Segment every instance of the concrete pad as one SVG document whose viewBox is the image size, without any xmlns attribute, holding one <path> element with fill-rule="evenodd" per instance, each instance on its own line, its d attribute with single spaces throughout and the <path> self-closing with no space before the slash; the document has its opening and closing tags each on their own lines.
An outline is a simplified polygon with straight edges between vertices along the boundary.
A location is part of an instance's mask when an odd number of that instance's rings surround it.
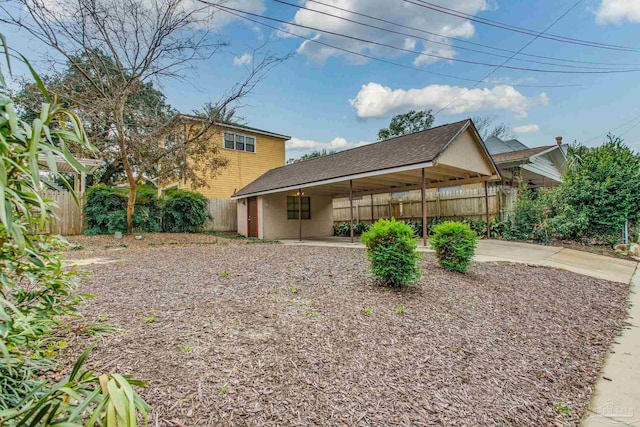
<svg viewBox="0 0 640 427">
<path fill-rule="evenodd" d="M 603 279 L 624 283 L 629 283 L 635 271 L 637 263 L 633 261 L 615 258 L 569 249 L 563 249 L 563 250 L 546 259 L 551 263 L 550 266 L 555 266 L 562 265 L 562 268 L 582 274 Z"/>
<path fill-rule="evenodd" d="M 69 266 L 84 266 L 94 264 L 105 264 L 117 262 L 114 260 L 105 258 L 95 257 L 93 258 L 78 259 L 76 260 L 72 259 L 64 260 L 62 265 Z"/>
<path fill-rule="evenodd" d="M 640 270 L 637 270 L 631 281 L 630 298 L 631 305 L 627 320 L 629 324 L 615 341 L 611 348 L 595 387 L 595 391 L 583 422 L 583 426 L 615 426 L 619 425 L 632 426 L 640 426 L 640 283 Z"/>
<path fill-rule="evenodd" d="M 560 247 L 546 246 L 519 242 L 515 242 L 499 240 L 489 240 L 483 239 L 478 242 L 478 247 L 475 254 L 481 257 L 495 258 L 501 260 L 520 261 L 532 264 L 545 260 L 563 249 Z"/>
</svg>

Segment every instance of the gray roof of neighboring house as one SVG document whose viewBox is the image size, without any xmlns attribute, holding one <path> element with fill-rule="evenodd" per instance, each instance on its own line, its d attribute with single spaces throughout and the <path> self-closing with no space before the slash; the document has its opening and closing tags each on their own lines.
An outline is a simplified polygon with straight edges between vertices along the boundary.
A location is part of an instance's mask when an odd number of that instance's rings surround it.
<svg viewBox="0 0 640 427">
<path fill-rule="evenodd" d="M 531 157 L 544 152 L 558 146 L 550 145 L 552 146 L 545 146 L 513 151 L 497 154 L 492 155 L 493 160 L 497 164 L 522 161 L 529 159 Z"/>
<path fill-rule="evenodd" d="M 508 152 L 521 150 L 530 148 L 516 139 L 513 139 L 505 141 L 495 136 L 491 136 L 484 141 L 486 147 L 489 153 L 492 155 Z"/>
<path fill-rule="evenodd" d="M 270 170 L 234 194 L 235 197 L 242 196 L 301 185 L 364 173 L 433 161 L 449 144 L 456 136 L 470 125 L 474 126 L 470 119 L 444 125 L 421 131 L 320 157 L 290 164 Z"/>
</svg>

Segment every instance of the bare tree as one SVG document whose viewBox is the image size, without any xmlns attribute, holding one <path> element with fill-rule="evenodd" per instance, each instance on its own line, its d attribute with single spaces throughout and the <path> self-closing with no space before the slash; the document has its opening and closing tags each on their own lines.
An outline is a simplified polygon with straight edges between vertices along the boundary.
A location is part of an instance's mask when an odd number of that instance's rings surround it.
<svg viewBox="0 0 640 427">
<path fill-rule="evenodd" d="M 104 131 L 114 140 L 118 158 L 126 175 L 129 188 L 127 208 L 127 226 L 131 233 L 137 182 L 150 170 L 171 174 L 183 175 L 196 171 L 187 158 L 196 157 L 210 160 L 206 166 L 212 168 L 211 173 L 224 166 L 224 160 L 217 157 L 217 145 L 205 143 L 215 125 L 224 119 L 223 115 L 234 109 L 242 98 L 246 97 L 271 68 L 285 59 L 267 53 L 259 55 L 255 50 L 245 76 L 218 101 L 198 116 L 197 124 L 179 139 L 170 138 L 179 122 L 184 125 L 184 117 L 178 116 L 172 120 L 148 110 L 143 114 L 131 108 L 131 101 L 145 84 L 167 78 L 183 78 L 194 61 L 209 58 L 226 45 L 208 30 L 214 16 L 214 9 L 209 6 L 195 6 L 195 2 L 183 0 L 61 0 L 54 2 L 46 0 L 15 0 L 0 5 L 3 14 L 0 21 L 20 27 L 51 48 L 71 66 L 91 89 L 83 101 L 85 105 L 102 116 L 109 125 Z M 210 151 L 205 153 L 207 145 Z"/>
<path fill-rule="evenodd" d="M 516 138 L 517 135 L 512 128 L 504 123 L 495 124 L 496 118 L 495 116 L 477 116 L 472 118 L 475 125 L 483 140 L 485 140 L 493 136 L 505 140 Z"/>
</svg>

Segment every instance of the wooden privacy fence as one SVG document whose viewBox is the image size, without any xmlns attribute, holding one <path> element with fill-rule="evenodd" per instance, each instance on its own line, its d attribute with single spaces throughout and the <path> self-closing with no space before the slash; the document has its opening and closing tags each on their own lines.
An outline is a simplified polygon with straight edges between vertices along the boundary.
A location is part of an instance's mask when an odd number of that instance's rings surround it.
<svg viewBox="0 0 640 427">
<path fill-rule="evenodd" d="M 205 227 L 207 231 L 237 231 L 237 203 L 235 200 L 223 199 L 209 199 L 209 212 L 212 218 L 209 224 Z"/>
<path fill-rule="evenodd" d="M 74 199 L 72 193 L 65 191 L 41 191 L 41 197 L 52 200 L 58 205 L 53 210 L 57 217 L 47 225 L 41 232 L 45 234 L 57 234 L 66 236 L 81 234 L 83 229 L 83 220 L 82 211 Z M 237 231 L 237 202 L 233 200 L 223 199 L 209 199 L 209 213 L 213 218 L 205 228 L 208 231 Z"/>
<path fill-rule="evenodd" d="M 74 198 L 72 193 L 67 191 L 41 191 L 41 197 L 55 201 L 57 205 L 53 210 L 56 217 L 41 231 L 45 234 L 74 235 L 81 234 L 83 227 L 82 211 Z"/>
<path fill-rule="evenodd" d="M 427 217 L 451 218 L 455 217 L 476 220 L 480 219 L 484 220 L 486 215 L 485 200 L 485 189 L 467 189 L 444 192 L 426 192 L 426 201 Z M 370 196 L 364 196 L 360 199 L 353 201 L 354 211 L 354 221 L 371 222 L 373 212 L 373 220 L 393 217 L 397 219 L 419 221 L 422 217 L 420 192 L 412 192 L 399 199 L 387 194 L 373 196 L 373 204 Z M 513 210 L 517 196 L 517 190 L 511 188 L 491 187 L 488 192 L 489 210 L 490 217 L 504 219 L 510 216 Z M 333 218 L 336 223 L 350 221 L 349 208 L 349 200 L 333 200 Z"/>
</svg>

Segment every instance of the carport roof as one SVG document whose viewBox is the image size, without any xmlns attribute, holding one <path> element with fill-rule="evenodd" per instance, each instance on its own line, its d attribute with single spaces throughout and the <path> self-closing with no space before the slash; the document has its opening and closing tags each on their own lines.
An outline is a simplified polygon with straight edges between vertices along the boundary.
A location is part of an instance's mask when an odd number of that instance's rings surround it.
<svg viewBox="0 0 640 427">
<path fill-rule="evenodd" d="M 470 119 L 444 125 L 371 144 L 308 160 L 298 162 L 270 170 L 234 194 L 232 198 L 240 198 L 267 192 L 343 178 L 347 179 L 352 176 L 365 173 L 422 164 L 433 161 L 439 154 L 443 152 L 454 139 L 469 126 L 473 126 Z"/>
</svg>

